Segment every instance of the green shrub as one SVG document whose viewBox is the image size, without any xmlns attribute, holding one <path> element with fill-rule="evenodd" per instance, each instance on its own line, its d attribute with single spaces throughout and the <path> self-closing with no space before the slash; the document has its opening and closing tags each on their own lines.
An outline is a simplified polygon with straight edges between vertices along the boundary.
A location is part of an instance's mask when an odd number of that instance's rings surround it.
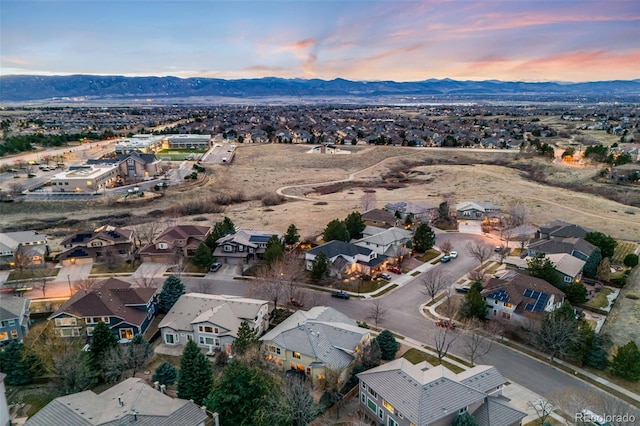
<svg viewBox="0 0 640 426">
<path fill-rule="evenodd" d="M 623 261 L 623 264 L 628 267 L 632 268 L 638 265 L 639 261 L 639 256 L 634 253 L 630 253 L 625 256 L 625 257 Z"/>
</svg>

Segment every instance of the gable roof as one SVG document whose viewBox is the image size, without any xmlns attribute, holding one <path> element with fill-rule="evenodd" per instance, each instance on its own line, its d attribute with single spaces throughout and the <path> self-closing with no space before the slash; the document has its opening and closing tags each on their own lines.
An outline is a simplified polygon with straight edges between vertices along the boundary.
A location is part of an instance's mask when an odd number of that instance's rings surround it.
<svg viewBox="0 0 640 426">
<path fill-rule="evenodd" d="M 506 398 L 498 396 L 488 396 L 486 400 L 477 410 L 473 412 L 472 416 L 476 421 L 479 426 L 486 426 L 505 425 L 520 424 L 521 420 L 528 415 L 510 406 Z"/>
<path fill-rule="evenodd" d="M 540 227 L 540 231 L 542 234 L 546 234 L 550 237 L 559 238 L 565 238 L 569 237 L 576 238 L 584 238 L 588 232 L 592 232 L 592 230 L 581 226 L 562 221 L 554 221 L 550 223 Z"/>
<path fill-rule="evenodd" d="M 484 400 L 486 396 L 485 391 L 478 390 L 490 388 L 496 383 L 500 385 L 507 382 L 494 367 L 486 366 L 477 366 L 457 375 L 443 366 L 430 367 L 428 363 L 424 362 L 414 365 L 404 358 L 400 358 L 358 374 L 358 378 L 370 386 L 382 397 L 413 423 L 418 424 L 430 424 L 441 418 L 456 412 L 460 409 Z"/>
<path fill-rule="evenodd" d="M 20 318 L 21 314 L 29 307 L 30 303 L 30 299 L 8 295 L 0 294 L 0 320 L 4 320 L 11 319 Z"/>
<path fill-rule="evenodd" d="M 399 220 L 392 214 L 385 210 L 381 209 L 372 209 L 362 214 L 362 220 L 365 221 L 367 220 L 370 221 L 389 223 L 392 224 Z"/>
<path fill-rule="evenodd" d="M 134 151 L 128 154 L 117 154 L 117 162 L 123 162 L 130 158 L 137 162 L 144 164 L 150 164 L 161 161 L 152 153 L 141 153 L 137 151 Z"/>
<path fill-rule="evenodd" d="M 368 235 L 354 242 L 357 243 L 367 243 L 385 246 L 394 243 L 411 239 L 414 234 L 410 231 L 396 227 L 392 227 L 388 229 L 384 229 L 368 226 L 367 226 L 363 232 L 364 235 Z"/>
<path fill-rule="evenodd" d="M 207 226 L 187 225 L 176 225 L 166 229 L 154 239 L 154 242 L 161 241 L 167 241 L 171 242 L 175 240 L 185 240 L 191 237 L 204 240 L 212 228 Z"/>
<path fill-rule="evenodd" d="M 563 292 L 544 280 L 512 271 L 509 271 L 498 278 L 492 277 L 486 283 L 481 293 L 482 295 L 495 300 L 510 303 L 516 306 L 516 312 L 521 313 L 526 312 L 534 314 L 542 314 L 551 295 L 554 295 L 557 301 L 562 301 L 564 297 Z"/>
<path fill-rule="evenodd" d="M 431 210 L 437 209 L 437 207 L 425 202 L 419 202 L 404 201 L 396 203 L 389 203 L 384 206 L 388 210 L 397 211 L 402 213 L 409 214 L 419 215 L 427 212 Z"/>
<path fill-rule="evenodd" d="M 456 205 L 456 211 L 477 210 L 483 212 L 490 210 L 500 210 L 501 207 L 492 203 L 486 201 L 484 202 L 463 202 Z"/>
<path fill-rule="evenodd" d="M 350 318 L 330 307 L 315 307 L 307 311 L 299 310 L 266 334 L 260 340 L 267 342 L 272 342 L 282 348 L 301 353 L 316 359 L 321 363 L 332 368 L 343 369 L 349 366 L 354 358 L 355 349 L 370 331 L 357 326 L 356 322 Z"/>
<path fill-rule="evenodd" d="M 560 253 L 556 254 L 550 254 L 546 257 L 554 264 L 554 268 L 559 272 L 563 274 L 568 276 L 573 277 L 577 276 L 583 269 L 586 262 L 578 258 L 565 253 Z"/>
<path fill-rule="evenodd" d="M 345 255 L 350 257 L 354 257 L 359 254 L 361 255 L 368 256 L 373 252 L 371 249 L 359 246 L 354 244 L 336 240 L 331 241 L 315 247 L 306 252 L 310 254 L 317 255 L 320 253 L 324 253 L 329 260 L 339 255 Z"/>
<path fill-rule="evenodd" d="M 146 305 L 153 297 L 157 290 L 156 288 L 131 287 L 130 283 L 114 278 L 110 278 L 95 285 L 90 289 L 78 291 L 48 318 L 52 319 L 64 313 L 78 317 L 109 316 L 120 318 L 127 323 L 140 326 L 144 321 L 147 315 L 147 311 L 138 309 L 134 306 Z"/>
<path fill-rule="evenodd" d="M 0 251 L 15 251 L 19 245 L 33 242 L 44 241 L 46 242 L 46 235 L 38 234 L 34 231 L 20 231 L 14 232 L 0 233 Z"/>
<path fill-rule="evenodd" d="M 264 305 L 268 305 L 268 301 L 228 295 L 216 295 L 197 293 L 182 294 L 157 327 L 161 328 L 168 327 L 174 330 L 193 331 L 193 324 L 209 322 L 230 331 L 226 334 L 235 337 L 242 321 L 253 321 Z"/>
<path fill-rule="evenodd" d="M 553 239 L 540 239 L 534 240 L 528 244 L 527 248 L 535 251 L 549 254 L 562 253 L 572 254 L 576 250 L 581 252 L 588 256 L 592 254 L 596 247 L 582 238 L 555 238 Z"/>
<path fill-rule="evenodd" d="M 239 229 L 233 233 L 225 235 L 215 242 L 219 245 L 226 243 L 232 242 L 246 246 L 255 248 L 259 246 L 259 244 L 266 244 L 273 235 L 280 237 L 278 233 L 271 231 L 262 231 L 250 229 Z"/>
<path fill-rule="evenodd" d="M 170 426 L 178 424 L 188 426 L 195 426 L 207 420 L 207 414 L 192 402 L 170 397 L 148 386 L 141 378 L 130 378 L 97 395 L 92 391 L 86 391 L 57 398 L 52 401 L 26 421 L 27 426 L 48 426 L 56 424 L 63 424 L 67 426 L 87 426 L 98 425 L 111 426 L 134 423 L 143 426 Z"/>
<path fill-rule="evenodd" d="M 131 238 L 133 234 L 133 231 L 128 229 L 115 227 L 109 225 L 105 225 L 90 231 L 85 231 L 76 233 L 64 238 L 59 245 L 63 246 L 71 244 L 87 244 L 90 240 L 99 239 L 112 242 L 116 244 L 119 243 L 124 243 L 131 242 Z"/>
</svg>

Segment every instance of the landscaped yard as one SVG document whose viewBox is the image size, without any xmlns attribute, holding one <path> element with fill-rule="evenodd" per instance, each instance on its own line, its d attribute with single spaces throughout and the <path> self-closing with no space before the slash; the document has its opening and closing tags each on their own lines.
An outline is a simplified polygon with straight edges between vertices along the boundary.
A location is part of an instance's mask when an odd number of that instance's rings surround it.
<svg viewBox="0 0 640 426">
<path fill-rule="evenodd" d="M 363 280 L 359 286 L 359 281 L 357 278 L 356 280 L 347 282 L 343 284 L 341 288 L 347 291 L 354 292 L 367 293 L 375 291 L 382 287 L 389 282 L 385 280 Z"/>
<path fill-rule="evenodd" d="M 106 274 L 118 272 L 118 273 L 133 272 L 138 268 L 131 263 L 123 263 L 116 266 L 111 266 L 111 269 L 108 265 L 102 264 L 93 264 L 90 274 Z"/>
<path fill-rule="evenodd" d="M 25 269 L 22 272 L 18 270 L 14 270 L 9 274 L 8 281 L 17 280 L 21 280 L 34 278 L 49 277 L 56 277 L 59 271 L 60 270 L 52 267 L 43 268 Z"/>
<path fill-rule="evenodd" d="M 439 251 L 434 249 L 430 249 L 422 255 L 416 258 L 420 261 L 424 263 L 428 262 L 433 259 L 440 255 Z"/>
<path fill-rule="evenodd" d="M 618 245 L 617 245 L 610 263 L 621 265 L 626 255 L 630 253 L 634 253 L 637 247 L 637 244 L 630 242 L 624 242 L 618 241 Z"/>
<path fill-rule="evenodd" d="M 435 366 L 440 364 L 438 357 L 419 350 L 415 348 L 411 348 L 405 352 L 402 357 L 414 364 L 417 364 L 423 361 L 426 361 L 430 364 Z M 459 373 L 465 370 L 464 369 L 456 365 L 450 363 L 443 359 L 442 364 L 447 368 L 455 373 Z"/>
<path fill-rule="evenodd" d="M 604 308 L 608 306 L 609 302 L 607 296 L 615 292 L 613 290 L 605 287 L 600 290 L 594 298 L 585 303 L 585 305 L 595 308 Z"/>
</svg>

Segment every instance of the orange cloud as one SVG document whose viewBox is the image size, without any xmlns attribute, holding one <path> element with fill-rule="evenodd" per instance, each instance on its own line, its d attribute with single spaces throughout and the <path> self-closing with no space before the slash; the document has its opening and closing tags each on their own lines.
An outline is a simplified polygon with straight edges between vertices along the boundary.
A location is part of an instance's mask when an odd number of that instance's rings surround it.
<svg viewBox="0 0 640 426">
<path fill-rule="evenodd" d="M 305 50 L 312 46 L 317 42 L 314 38 L 306 38 L 308 39 L 301 40 L 289 45 L 282 46 L 279 50 L 284 51 L 296 51 Z"/>
</svg>

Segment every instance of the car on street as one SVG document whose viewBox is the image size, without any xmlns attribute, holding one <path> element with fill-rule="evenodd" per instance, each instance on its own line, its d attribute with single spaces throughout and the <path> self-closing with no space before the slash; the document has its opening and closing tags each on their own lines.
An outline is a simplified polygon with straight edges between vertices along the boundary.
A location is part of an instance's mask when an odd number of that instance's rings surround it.
<svg viewBox="0 0 640 426">
<path fill-rule="evenodd" d="M 210 267 L 210 272 L 216 272 L 221 268 L 222 264 L 218 262 L 214 262 Z"/>
<path fill-rule="evenodd" d="M 455 291 L 459 293 L 465 294 L 469 292 L 471 288 L 468 286 L 460 286 L 455 288 Z"/>
<path fill-rule="evenodd" d="M 500 246 L 495 246 L 494 250 L 497 254 L 498 253 L 502 251 L 502 247 Z"/>
<path fill-rule="evenodd" d="M 400 274 L 402 273 L 401 269 L 397 266 L 390 266 L 386 268 L 388 271 L 393 273 Z"/>
<path fill-rule="evenodd" d="M 457 258 L 458 257 L 458 253 L 456 251 L 452 251 L 449 253 L 449 257 L 453 259 Z"/>
<path fill-rule="evenodd" d="M 294 298 L 290 298 L 289 303 L 293 306 L 299 308 L 300 308 L 304 307 L 304 303 Z"/>
<path fill-rule="evenodd" d="M 340 290 L 342 291 L 333 292 L 331 295 L 332 297 L 344 299 L 349 299 L 350 295 L 344 291 Z"/>
<path fill-rule="evenodd" d="M 380 273 L 374 276 L 375 279 L 381 279 L 389 281 L 391 281 L 392 277 L 388 274 L 384 273 Z"/>
<path fill-rule="evenodd" d="M 446 255 L 444 256 L 440 259 L 441 263 L 446 263 L 450 261 L 451 261 L 451 257 Z"/>
</svg>

